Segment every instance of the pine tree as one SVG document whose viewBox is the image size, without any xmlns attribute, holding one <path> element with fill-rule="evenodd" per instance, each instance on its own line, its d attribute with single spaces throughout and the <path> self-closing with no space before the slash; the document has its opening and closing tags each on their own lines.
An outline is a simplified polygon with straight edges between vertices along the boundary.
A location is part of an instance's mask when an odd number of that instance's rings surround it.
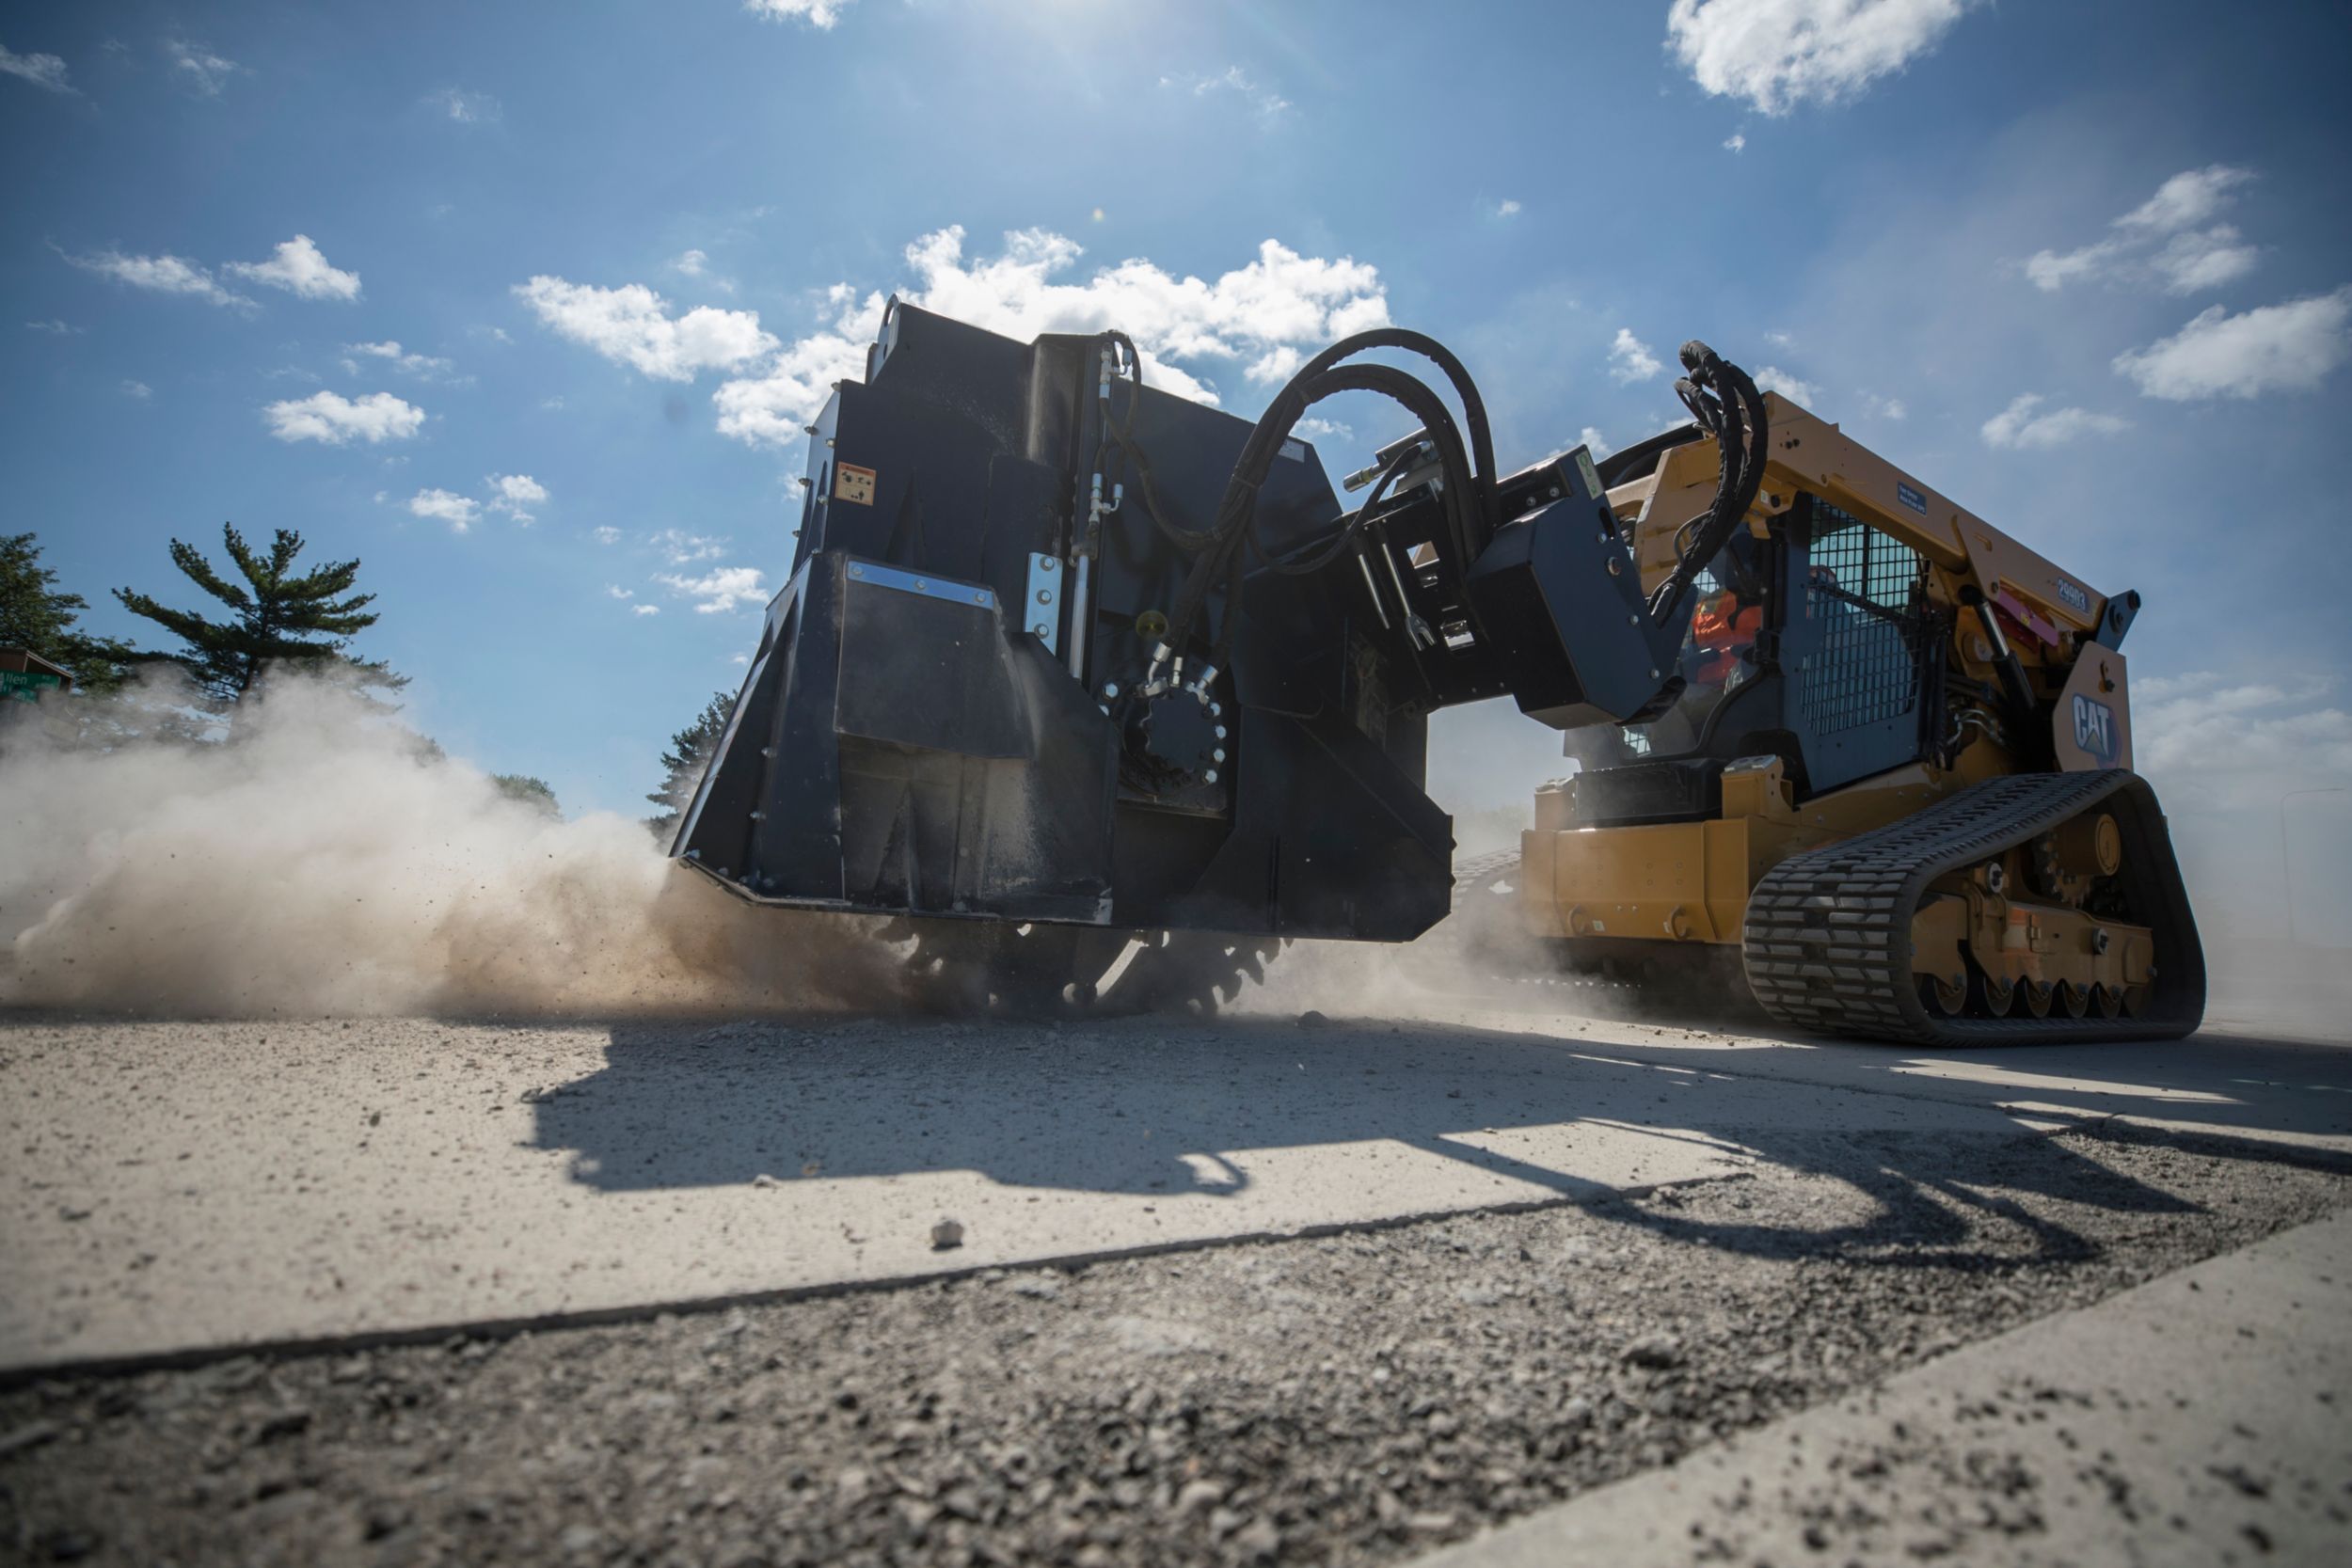
<svg viewBox="0 0 2352 1568">
<path fill-rule="evenodd" d="M 644 798 L 663 810 L 649 823 L 659 832 L 668 832 L 690 802 L 733 711 L 734 695 L 723 690 L 716 692 L 691 724 L 673 735 L 671 749 L 660 755 L 666 777 L 661 787 Z"/>
<path fill-rule="evenodd" d="M 40 565 L 40 548 L 33 533 L 0 536 L 0 646 L 25 649 L 72 672 L 78 689 L 87 692 L 104 691 L 119 684 L 134 655 L 128 644 L 117 640 L 89 637 L 75 630 L 80 612 L 88 607 L 82 595 L 56 591 L 56 573 Z"/>
<path fill-rule="evenodd" d="M 188 644 L 183 652 L 164 657 L 184 668 L 209 696 L 224 705 L 245 698 L 271 665 L 349 671 L 361 688 L 397 689 L 407 683 L 382 662 L 358 659 L 344 652 L 352 636 L 376 623 L 378 616 L 365 611 L 374 595 L 349 594 L 361 563 L 356 560 L 324 564 L 297 576 L 292 569 L 305 544 L 299 532 L 278 529 L 267 555 L 254 553 L 233 525 L 224 524 L 225 546 L 244 583 L 223 577 L 197 547 L 174 539 L 169 546 L 173 562 L 197 585 L 236 614 L 215 622 L 198 612 L 178 610 L 128 589 L 116 589 L 116 598 L 135 613 L 157 623 Z"/>
<path fill-rule="evenodd" d="M 560 818 L 562 814 L 553 788 L 544 781 L 532 776 L 515 774 L 500 774 L 491 776 L 491 782 L 501 797 L 531 808 L 549 817 Z"/>
</svg>

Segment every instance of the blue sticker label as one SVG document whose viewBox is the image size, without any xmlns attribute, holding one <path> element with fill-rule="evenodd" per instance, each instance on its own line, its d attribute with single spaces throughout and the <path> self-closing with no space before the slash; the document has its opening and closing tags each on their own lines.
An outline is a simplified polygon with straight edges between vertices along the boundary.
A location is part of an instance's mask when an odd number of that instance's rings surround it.
<svg viewBox="0 0 2352 1568">
<path fill-rule="evenodd" d="M 1925 494 L 1899 481 L 1896 486 L 1897 498 L 1900 503 L 1916 512 L 1925 515 L 1928 509 Z"/>
<path fill-rule="evenodd" d="M 2088 613 L 2090 606 L 2089 595 L 2085 590 L 2066 579 L 2057 578 L 2056 582 L 2057 592 L 2061 601 L 2078 611 Z"/>
</svg>

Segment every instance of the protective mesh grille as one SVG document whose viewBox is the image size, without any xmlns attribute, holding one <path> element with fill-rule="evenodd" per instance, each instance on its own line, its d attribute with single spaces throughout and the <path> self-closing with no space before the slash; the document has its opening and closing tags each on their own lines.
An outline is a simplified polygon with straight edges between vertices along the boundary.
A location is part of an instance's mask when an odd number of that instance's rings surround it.
<svg viewBox="0 0 2352 1568">
<path fill-rule="evenodd" d="M 1818 629 L 1814 651 L 1804 673 L 1803 702 L 1809 729 L 1824 736 L 1913 713 L 1919 702 L 1919 660 L 1924 626 L 1926 561 L 1917 551 L 1845 513 L 1816 500 L 1805 614 Z"/>
</svg>

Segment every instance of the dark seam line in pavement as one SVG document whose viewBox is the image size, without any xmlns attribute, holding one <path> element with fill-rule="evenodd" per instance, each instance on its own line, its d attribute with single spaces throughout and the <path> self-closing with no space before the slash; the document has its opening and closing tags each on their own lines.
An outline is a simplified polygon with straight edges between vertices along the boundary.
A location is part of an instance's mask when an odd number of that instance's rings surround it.
<svg viewBox="0 0 2352 1568">
<path fill-rule="evenodd" d="M 190 1368 L 248 1355 L 291 1358 L 432 1343 L 454 1337 L 501 1340 L 524 1332 L 604 1326 L 644 1321 L 663 1313 L 703 1315 L 736 1307 L 771 1306 L 928 1286 L 995 1270 L 1069 1270 L 1113 1262 L 1191 1253 L 1230 1246 L 1378 1232 L 1438 1221 L 1489 1214 L 1517 1214 L 1574 1208 L 1600 1210 L 1670 1190 L 1756 1180 L 1753 1172 L 1740 1171 L 1610 1189 L 1595 1194 L 1517 1200 L 1274 1230 L 1263 1230 L 995 1262 L 980 1262 L 923 1273 L 496 1319 L 456 1320 L 414 1328 L 278 1338 L 113 1357 L 100 1357 L 0 1370 L 0 1392 L 56 1377 L 116 1376 Z"/>
<path fill-rule="evenodd" d="M 453 1321 L 412 1328 L 270 1339 L 114 1357 L 97 1357 L 0 1370 L 0 1393 L 53 1378 L 128 1376 L 153 1370 L 183 1370 L 250 1355 L 287 1359 L 434 1343 L 453 1338 L 505 1339 L 526 1332 L 597 1327 L 646 1321 L 662 1314 L 703 1315 L 738 1307 L 772 1306 L 917 1288 L 998 1270 L 1073 1270 L 1103 1263 L 1181 1255 L 1231 1246 L 1380 1232 L 1438 1221 L 1494 1214 L 1520 1214 L 1569 1209 L 1605 1210 L 1668 1191 L 1757 1180 L 1754 1171 L 1739 1171 L 1616 1188 L 1592 1194 L 1508 1201 L 1273 1230 L 1262 1230 L 943 1269 L 931 1272 L 506 1318 Z M 2090 1132 L 2122 1117 L 2110 1115 L 2052 1127 L 2021 1127 L 2008 1143 L 2022 1144 L 2074 1132 Z"/>
</svg>

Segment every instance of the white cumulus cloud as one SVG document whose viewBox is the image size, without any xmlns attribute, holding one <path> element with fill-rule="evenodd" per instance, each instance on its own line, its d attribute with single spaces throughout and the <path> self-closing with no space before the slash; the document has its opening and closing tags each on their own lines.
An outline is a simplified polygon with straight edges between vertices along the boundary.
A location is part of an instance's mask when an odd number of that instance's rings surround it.
<svg viewBox="0 0 2352 1568">
<path fill-rule="evenodd" d="M 634 591 L 615 584 L 609 584 L 607 590 L 608 595 L 616 600 L 629 600 L 635 597 Z"/>
<path fill-rule="evenodd" d="M 2020 394 L 2002 411 L 1984 422 L 1979 433 L 1986 445 L 2001 449 L 2046 450 L 2068 444 L 2087 435 L 2116 435 L 2129 428 L 2129 422 L 2118 417 L 2073 406 L 2037 413 L 2046 401 L 2041 394 Z"/>
<path fill-rule="evenodd" d="M 732 369 L 777 350 L 778 341 L 761 329 L 757 313 L 701 307 L 674 317 L 662 296 L 641 283 L 608 289 L 542 275 L 516 287 L 515 293 L 527 302 L 550 330 L 657 380 L 690 381 L 704 371 Z"/>
<path fill-rule="evenodd" d="M 1277 119 L 1293 106 L 1288 101 L 1252 77 L 1241 66 L 1235 65 L 1219 73 L 1204 75 L 1162 75 L 1159 86 L 1188 91 L 1197 98 L 1231 92 L 1266 120 Z"/>
<path fill-rule="evenodd" d="M 527 508 L 545 503 L 549 498 L 548 491 L 528 474 L 489 475 L 485 480 L 490 491 L 489 511 L 506 513 L 518 524 L 527 525 L 536 519 Z"/>
<path fill-rule="evenodd" d="M 1663 365 L 1648 346 L 1633 335 L 1629 328 L 1622 326 L 1617 329 L 1609 354 L 1610 374 L 1622 385 L 1653 378 L 1662 371 Z"/>
<path fill-rule="evenodd" d="M 2110 236 L 2070 251 L 2038 250 L 2023 267 L 2028 279 L 2043 292 L 2057 292 L 2074 283 L 2103 279 L 2155 282 L 2169 293 L 2185 294 L 2224 284 L 2251 271 L 2260 255 L 2233 226 L 2210 222 L 2233 198 L 2233 192 L 2255 178 L 2250 170 L 2218 164 L 2172 175 L 2146 201 L 2110 222 Z"/>
<path fill-rule="evenodd" d="M 1697 84 L 1711 95 L 1743 99 L 1767 114 L 1779 114 L 1806 100 L 1836 103 L 1933 49 L 1976 0 L 1675 0 L 1668 12 L 1668 44 Z"/>
<path fill-rule="evenodd" d="M 2210 221 L 2230 199 L 2230 193 L 2255 178 L 2251 170 L 2229 166 L 2216 165 L 2173 175 L 2146 201 L 2115 221 L 2116 228 L 2153 233 L 2169 233 Z"/>
<path fill-rule="evenodd" d="M 1375 267 L 1351 260 L 1305 257 L 1271 239 L 1261 243 L 1254 260 L 1214 279 L 1175 276 L 1145 260 L 1131 258 L 1069 281 L 1085 250 L 1072 239 L 1041 229 L 1009 232 L 996 257 L 967 258 L 961 226 L 926 234 L 906 247 L 905 260 L 914 282 L 897 291 L 906 301 L 1025 341 L 1043 333 L 1091 333 L 1115 326 L 1129 332 L 1144 356 L 1147 383 L 1213 406 L 1218 400 L 1206 373 L 1210 364 L 1231 364 L 1251 381 L 1281 380 L 1308 353 L 1347 334 L 1388 324 L 1387 302 Z M 828 325 L 781 349 L 753 372 L 723 384 L 714 396 L 720 431 L 754 444 L 791 445 L 826 400 L 833 381 L 862 376 L 866 346 L 879 327 L 885 296 L 841 283 L 827 292 Z"/>
<path fill-rule="evenodd" d="M 68 80 L 68 63 L 58 55 L 42 53 L 19 55 L 0 44 L 0 73 L 17 77 L 54 91 L 71 94 L 76 92 Z"/>
<path fill-rule="evenodd" d="M 831 30 L 853 0 L 744 0 L 744 9 L 771 20 L 796 20 L 824 30 Z"/>
<path fill-rule="evenodd" d="M 2246 399 L 2273 391 L 2311 391 L 2352 355 L 2352 285 L 2334 292 L 2233 314 L 2217 305 L 2197 315 L 2173 336 L 2115 356 L 2113 368 L 2135 382 L 2143 395 L 2173 402 L 2223 396 Z"/>
<path fill-rule="evenodd" d="M 1776 391 L 1796 404 L 1810 409 L 1820 401 L 1820 392 L 1817 386 L 1772 365 L 1766 365 L 1755 372 L 1752 378 L 1760 391 Z"/>
<path fill-rule="evenodd" d="M 729 542 L 726 537 L 694 535 L 675 528 L 666 528 L 649 535 L 648 542 L 673 564 L 687 564 L 716 559 L 723 553 Z"/>
<path fill-rule="evenodd" d="M 622 538 L 622 531 L 616 527 L 606 525 L 597 527 L 592 531 L 593 536 L 599 544 L 610 546 L 617 543 Z"/>
<path fill-rule="evenodd" d="M 193 296 L 215 305 L 247 308 L 254 302 L 221 286 L 206 268 L 173 255 L 140 256 L 111 249 L 90 255 L 66 258 L 72 264 L 135 288 L 157 293 Z"/>
<path fill-rule="evenodd" d="M 2352 716 L 2327 701 L 2328 688 L 2312 682 L 2234 681 L 2208 671 L 2173 677 L 2136 677 L 2130 682 L 2137 770 L 2155 778 L 2177 822 L 2185 808 L 2251 808 L 2273 814 L 2282 792 L 2311 779 L 2339 781 L 2352 776 Z"/>
<path fill-rule="evenodd" d="M 424 103 L 456 123 L 469 124 L 496 122 L 501 117 L 501 106 L 496 97 L 450 86 L 425 95 Z"/>
<path fill-rule="evenodd" d="M 1579 444 L 1586 448 L 1592 456 L 1597 459 L 1605 458 L 1613 452 L 1614 448 L 1598 429 L 1589 424 L 1581 428 L 1579 437 Z"/>
<path fill-rule="evenodd" d="M 308 439 L 340 447 L 356 439 L 373 444 L 412 436 L 424 423 L 425 411 L 389 393 L 377 392 L 352 401 L 329 390 L 322 390 L 303 399 L 277 402 L 266 406 L 263 414 L 276 438 L 290 442 Z"/>
<path fill-rule="evenodd" d="M 707 261 L 707 253 L 698 248 L 690 248 L 673 261 L 672 267 L 682 275 L 691 277 L 701 277 L 706 272 Z"/>
<path fill-rule="evenodd" d="M 721 567 L 697 578 L 664 573 L 658 578 L 678 594 L 697 600 L 694 607 L 698 613 L 718 613 L 730 611 L 742 605 L 759 605 L 769 597 L 758 567 Z"/>
<path fill-rule="evenodd" d="M 1508 217 L 1517 215 L 1523 211 L 1522 203 L 1515 198 L 1504 198 L 1498 203 L 1496 213 L 1499 217 Z"/>
<path fill-rule="evenodd" d="M 223 269 L 229 274 L 288 291 L 305 299 L 357 300 L 361 291 L 359 275 L 333 267 L 308 235 L 300 234 L 278 245 L 271 259 L 261 262 L 229 262 Z"/>
<path fill-rule="evenodd" d="M 166 53 L 172 61 L 174 71 L 182 74 L 200 96 L 218 97 L 230 77 L 246 69 L 207 47 L 183 40 L 171 40 L 165 44 Z"/>
<path fill-rule="evenodd" d="M 639 604 L 631 607 L 632 613 L 638 616 L 652 616 L 660 614 L 660 607 L 649 604 Z"/>
<path fill-rule="evenodd" d="M 445 378 L 454 370 L 453 361 L 448 358 L 406 351 L 397 340 L 345 345 L 343 366 L 347 373 L 359 374 L 359 358 L 381 359 L 400 372 L 429 380 Z"/>
<path fill-rule="evenodd" d="M 152 389 L 147 383 L 135 379 L 125 379 L 120 385 L 120 389 L 124 395 L 135 401 L 150 401 L 152 396 Z"/>
<path fill-rule="evenodd" d="M 478 503 L 470 498 L 442 488 L 430 488 L 419 492 L 408 500 L 407 509 L 416 516 L 447 521 L 453 532 L 467 532 L 480 515 Z"/>
</svg>

